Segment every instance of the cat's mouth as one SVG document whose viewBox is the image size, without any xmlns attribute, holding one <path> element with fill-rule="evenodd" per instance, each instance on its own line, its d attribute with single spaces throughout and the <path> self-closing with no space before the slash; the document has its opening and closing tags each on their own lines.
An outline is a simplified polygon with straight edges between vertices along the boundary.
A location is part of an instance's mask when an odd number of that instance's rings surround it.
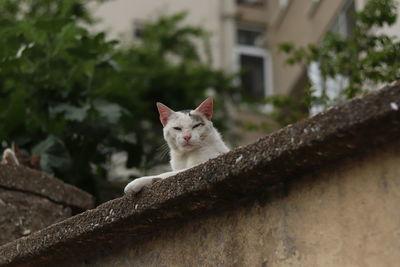
<svg viewBox="0 0 400 267">
<path fill-rule="evenodd" d="M 193 147 L 194 145 L 190 143 L 186 143 L 182 146 L 185 147 Z"/>
<path fill-rule="evenodd" d="M 182 144 L 182 148 L 186 150 L 190 150 L 194 148 L 195 146 L 194 144 L 190 142 L 185 142 L 187 143 Z"/>
</svg>

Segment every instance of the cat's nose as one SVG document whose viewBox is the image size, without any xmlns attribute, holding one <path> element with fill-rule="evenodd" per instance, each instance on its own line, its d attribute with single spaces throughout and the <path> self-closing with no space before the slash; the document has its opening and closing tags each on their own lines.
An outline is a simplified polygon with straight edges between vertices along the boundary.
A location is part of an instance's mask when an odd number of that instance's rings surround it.
<svg viewBox="0 0 400 267">
<path fill-rule="evenodd" d="M 189 141 L 191 139 L 192 135 L 190 134 L 184 136 L 183 137 L 185 141 Z"/>
</svg>

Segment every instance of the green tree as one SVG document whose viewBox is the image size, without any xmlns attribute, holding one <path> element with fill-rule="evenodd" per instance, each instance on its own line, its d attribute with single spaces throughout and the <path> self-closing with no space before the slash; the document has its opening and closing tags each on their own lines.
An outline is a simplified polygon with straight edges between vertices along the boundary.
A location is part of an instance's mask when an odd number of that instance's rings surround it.
<svg viewBox="0 0 400 267">
<path fill-rule="evenodd" d="M 316 97 L 313 93 L 316 89 L 311 84 L 304 92 L 305 96 L 300 100 L 295 100 L 290 97 L 278 96 L 269 99 L 277 108 L 274 116 L 285 123 L 290 123 L 306 116 L 307 108 L 316 105 L 330 106 L 352 98 L 365 92 L 365 88 L 394 81 L 400 79 L 400 44 L 395 37 L 377 31 L 380 27 L 393 25 L 396 21 L 397 15 L 397 7 L 394 0 L 369 0 L 362 11 L 356 13 L 356 25 L 350 36 L 346 37 L 329 31 L 319 43 L 309 45 L 305 47 L 297 47 L 292 43 L 284 43 L 280 45 L 280 49 L 288 54 L 287 63 L 291 65 L 300 64 L 307 66 L 314 62 L 318 63 L 321 75 L 323 80 L 345 77 L 347 82 L 338 96 L 331 100 L 326 93 L 327 88 L 323 87 L 321 96 Z M 290 108 L 292 112 L 288 113 L 284 106 L 292 102 Z"/>
<path fill-rule="evenodd" d="M 233 89 L 231 77 L 211 68 L 209 62 L 200 59 L 198 46 L 194 44 L 199 40 L 206 40 L 206 34 L 199 28 L 180 25 L 184 14 L 161 18 L 153 24 L 145 26 L 142 44 L 121 49 L 115 41 L 108 41 L 104 32 L 95 33 L 87 29 L 94 23 L 82 0 L 55 1 L 51 0 L 2 0 L 0 4 L 0 119 L 0 141 L 9 143 L 15 141 L 19 147 L 33 155 L 40 155 L 42 168 L 69 183 L 76 185 L 98 197 L 100 202 L 121 194 L 121 187 L 113 187 L 107 179 L 107 163 L 112 153 L 119 151 L 127 151 L 129 156 L 128 166 L 145 169 L 160 163 L 160 159 L 156 156 L 158 147 L 163 143 L 160 125 L 154 104 L 158 100 L 181 109 L 192 107 L 202 99 L 207 88 L 214 88 L 218 97 Z M 223 113 L 223 105 L 216 108 Z"/>
</svg>

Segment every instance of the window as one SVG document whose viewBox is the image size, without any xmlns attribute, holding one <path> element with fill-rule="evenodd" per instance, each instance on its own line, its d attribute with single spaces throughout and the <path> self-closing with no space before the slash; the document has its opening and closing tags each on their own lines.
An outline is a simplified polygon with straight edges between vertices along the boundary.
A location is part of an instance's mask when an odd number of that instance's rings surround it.
<svg viewBox="0 0 400 267">
<path fill-rule="evenodd" d="M 251 46 L 263 46 L 262 42 L 264 41 L 264 37 L 263 32 L 259 30 L 239 29 L 237 31 L 237 38 L 236 43 L 240 45 Z"/>
<path fill-rule="evenodd" d="M 315 90 L 312 94 L 317 97 L 325 96 L 328 102 L 332 101 L 340 96 L 341 91 L 348 86 L 348 80 L 346 77 L 339 75 L 333 78 L 324 79 L 321 75 L 318 62 L 315 62 L 310 64 L 308 68 L 308 75 L 310 79 L 312 86 Z M 344 6 L 340 13 L 337 16 L 333 23 L 330 31 L 341 35 L 345 37 L 349 37 L 354 29 L 355 25 L 355 8 L 354 1 L 348 1 Z M 311 107 L 310 114 L 313 115 L 323 110 L 325 105 L 315 105 Z"/>
<path fill-rule="evenodd" d="M 253 97 L 258 98 L 263 98 L 265 95 L 265 61 L 264 57 L 255 55 L 248 55 L 243 53 L 239 55 L 239 60 L 242 73 L 240 77 L 242 85 L 246 91 L 246 93 Z"/>
<path fill-rule="evenodd" d="M 237 69 L 241 73 L 239 81 L 241 86 L 243 87 L 247 95 L 258 99 L 272 94 L 272 81 L 270 71 L 271 70 L 268 50 L 264 48 L 265 39 L 264 36 L 264 31 L 259 29 L 245 28 L 238 28 L 236 33 L 236 51 L 235 53 Z"/>
<path fill-rule="evenodd" d="M 321 75 L 319 65 L 316 61 L 310 64 L 308 71 L 308 76 L 314 90 L 311 95 L 319 98 L 322 97 L 327 100 L 326 104 L 330 105 L 332 101 L 340 96 L 340 92 L 346 87 L 348 86 L 348 80 L 346 77 L 339 75 L 333 78 L 324 79 Z M 310 114 L 314 115 L 324 110 L 326 106 L 323 104 L 314 104 L 310 109 Z"/>
<path fill-rule="evenodd" d="M 134 23 L 133 28 L 133 39 L 136 40 L 141 40 L 143 36 L 143 32 L 144 24 L 142 23 Z"/>
<path fill-rule="evenodd" d="M 331 28 L 331 32 L 337 33 L 345 37 L 349 37 L 354 29 L 356 22 L 355 8 L 355 4 L 354 1 L 350 1 L 348 2 L 347 2 L 343 9 L 338 15 L 334 21 Z"/>
</svg>

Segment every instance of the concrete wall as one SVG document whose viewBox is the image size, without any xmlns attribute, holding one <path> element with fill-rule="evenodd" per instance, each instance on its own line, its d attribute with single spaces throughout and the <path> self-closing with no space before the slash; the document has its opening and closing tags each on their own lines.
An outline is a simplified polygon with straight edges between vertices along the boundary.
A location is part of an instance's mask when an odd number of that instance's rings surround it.
<svg viewBox="0 0 400 267">
<path fill-rule="evenodd" d="M 6 164 L 0 164 L 0 246 L 23 236 L 27 236 L 48 226 L 54 224 L 85 210 L 94 207 L 94 198 L 89 194 L 79 189 L 64 183 L 56 178 L 47 175 L 41 172 L 22 166 L 18 166 Z"/>
<path fill-rule="evenodd" d="M 397 266 L 400 261 L 400 214 L 397 209 L 400 198 L 400 142 L 362 155 L 346 159 L 338 164 L 333 164 L 322 169 L 316 170 L 297 181 L 293 181 L 289 187 L 272 197 L 265 198 L 250 204 L 244 205 L 233 211 L 221 212 L 207 218 L 193 220 L 180 227 L 168 227 L 160 234 L 143 243 L 125 243 L 123 248 L 111 250 L 96 258 L 87 259 L 81 266 L 308 266 L 358 266 L 362 267 Z M 78 267 L 80 262 L 67 263 Z"/>
<path fill-rule="evenodd" d="M 47 226 L 65 219 L 73 215 L 71 208 L 53 202 L 46 198 L 24 192 L 20 192 L 16 191 L 3 189 L 0 186 L 0 245 L 7 243 L 23 236 L 26 236 Z"/>
</svg>

